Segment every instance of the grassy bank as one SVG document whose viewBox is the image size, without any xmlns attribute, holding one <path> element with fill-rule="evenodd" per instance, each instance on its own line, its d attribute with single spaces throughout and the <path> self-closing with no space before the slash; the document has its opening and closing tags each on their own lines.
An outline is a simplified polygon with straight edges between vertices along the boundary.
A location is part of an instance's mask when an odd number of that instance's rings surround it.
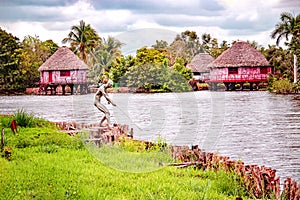
<svg viewBox="0 0 300 200">
<path fill-rule="evenodd" d="M 0 160 L 0 199 L 235 199 L 236 197 L 244 195 L 243 189 L 239 186 L 238 182 L 233 174 L 227 174 L 223 172 L 218 172 L 194 170 L 193 168 L 177 169 L 174 167 L 164 167 L 158 170 L 146 173 L 134 173 L 124 172 L 111 168 L 100 162 L 83 144 L 80 136 L 70 136 L 57 130 L 53 125 L 41 121 L 28 127 L 21 127 L 16 135 L 8 127 L 8 123 L 13 117 L 0 117 L 0 127 L 5 127 L 5 147 L 6 155 L 3 151 Z"/>
</svg>

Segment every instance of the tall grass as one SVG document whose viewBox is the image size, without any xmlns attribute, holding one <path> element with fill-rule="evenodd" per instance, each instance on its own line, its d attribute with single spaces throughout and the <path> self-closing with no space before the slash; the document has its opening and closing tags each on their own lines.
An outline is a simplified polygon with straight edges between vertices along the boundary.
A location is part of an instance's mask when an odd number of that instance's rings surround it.
<svg viewBox="0 0 300 200">
<path fill-rule="evenodd" d="M 12 116 L 8 116 L 2 117 L 0 119 L 0 125 L 1 123 L 3 127 L 8 128 L 10 127 L 10 124 L 12 120 L 16 120 L 18 126 L 21 127 L 27 127 L 31 128 L 36 127 L 54 127 L 54 125 L 48 121 L 44 120 L 46 119 L 36 117 L 31 113 L 28 112 L 23 109 L 18 109 Z"/>
</svg>

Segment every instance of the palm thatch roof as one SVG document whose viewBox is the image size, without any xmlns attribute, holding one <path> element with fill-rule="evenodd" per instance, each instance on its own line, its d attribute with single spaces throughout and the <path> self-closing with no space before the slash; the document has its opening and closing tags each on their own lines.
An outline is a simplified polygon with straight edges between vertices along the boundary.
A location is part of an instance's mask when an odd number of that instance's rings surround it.
<svg viewBox="0 0 300 200">
<path fill-rule="evenodd" d="M 89 68 L 88 67 L 83 61 L 79 59 L 79 57 L 74 54 L 69 48 L 65 47 L 61 47 L 49 58 L 39 67 L 38 71 L 43 71 L 62 70 L 76 70 L 80 69 L 82 70 L 86 70 Z"/>
<path fill-rule="evenodd" d="M 186 67 L 191 69 L 193 73 L 194 72 L 209 72 L 209 64 L 215 59 L 212 56 L 206 53 L 200 53 L 196 55 Z"/>
<path fill-rule="evenodd" d="M 225 51 L 210 64 L 210 67 L 214 68 L 219 67 L 251 67 L 266 66 L 270 66 L 270 65 L 264 56 L 257 50 L 249 44 L 246 42 L 241 41 L 237 42 L 231 47 Z"/>
</svg>

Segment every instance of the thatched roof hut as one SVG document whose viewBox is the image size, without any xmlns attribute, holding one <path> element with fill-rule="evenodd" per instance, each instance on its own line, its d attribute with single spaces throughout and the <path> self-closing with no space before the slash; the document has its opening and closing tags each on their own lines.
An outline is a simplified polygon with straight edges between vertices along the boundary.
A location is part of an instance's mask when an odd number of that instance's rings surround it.
<svg viewBox="0 0 300 200">
<path fill-rule="evenodd" d="M 249 44 L 248 43 L 243 41 L 238 41 L 240 42 L 237 42 L 231 47 L 225 51 L 217 58 L 211 63 L 210 67 L 214 67 L 212 68 L 219 67 L 255 67 L 266 66 L 270 66 L 270 65 L 264 56 L 257 50 Z"/>
<path fill-rule="evenodd" d="M 263 82 L 267 82 L 268 74 L 272 73 L 273 69 L 272 68 L 264 56 L 256 49 L 246 42 L 237 42 L 231 47 L 225 51 L 217 58 L 210 64 L 210 77 L 209 81 L 213 89 L 217 88 L 216 87 L 217 83 L 224 83 L 226 90 L 234 90 L 236 86 L 234 85 L 239 85 L 243 88 L 244 83 L 250 83 L 250 90 L 253 90 L 254 84 L 257 89 L 259 84 Z"/>
<path fill-rule="evenodd" d="M 56 52 L 39 67 L 38 71 L 47 71 L 66 70 L 88 70 L 88 66 L 81 60 L 80 61 L 79 57 L 74 54 L 69 48 L 65 47 L 60 47 Z"/>
<path fill-rule="evenodd" d="M 62 93 L 65 94 L 65 87 L 68 86 L 71 88 L 71 94 L 73 94 L 73 88 L 80 88 L 80 93 L 87 93 L 87 76 L 88 66 L 73 53 L 69 48 L 65 47 L 60 47 L 57 51 L 40 66 L 38 70 L 40 73 L 40 90 L 47 94 L 47 88 L 51 86 L 51 94 L 56 94 L 56 88 L 61 85 L 62 89 Z"/>
<path fill-rule="evenodd" d="M 215 59 L 212 56 L 206 53 L 200 53 L 196 55 L 186 67 L 191 69 L 193 73 L 209 72 L 209 64 Z"/>
</svg>

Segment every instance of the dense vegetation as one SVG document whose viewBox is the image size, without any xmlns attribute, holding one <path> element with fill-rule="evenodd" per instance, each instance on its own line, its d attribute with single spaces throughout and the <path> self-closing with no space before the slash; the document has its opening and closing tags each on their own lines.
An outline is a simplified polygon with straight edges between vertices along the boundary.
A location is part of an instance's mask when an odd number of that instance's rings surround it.
<svg viewBox="0 0 300 200">
<path fill-rule="evenodd" d="M 42 41 L 37 37 L 28 36 L 24 38 L 22 42 L 19 42 L 19 39 L 8 33 L 0 28 L 0 92 L 23 91 L 27 87 L 37 86 L 35 85 L 39 80 L 39 75 L 38 68 L 42 63 L 46 61 L 48 57 L 52 55 L 57 49 L 58 45 L 51 40 Z"/>
<path fill-rule="evenodd" d="M 80 21 L 79 25 L 72 26 L 70 32 L 67 37 L 62 40 L 63 43 L 69 43 L 72 50 L 85 62 L 90 66 L 89 73 L 89 82 L 92 84 L 97 84 L 104 78 L 111 78 L 114 82 L 128 85 L 137 86 L 147 90 L 170 91 L 170 86 L 166 86 L 167 82 L 170 82 L 171 74 L 177 73 L 187 80 L 181 79 L 183 81 L 189 80 L 191 76 L 191 71 L 185 67 L 197 53 L 206 52 L 215 58 L 232 45 L 235 41 L 230 44 L 227 40 L 220 43 L 208 33 L 203 33 L 200 38 L 195 31 L 187 30 L 176 36 L 170 45 L 165 41 L 158 41 L 150 47 L 142 47 L 138 49 L 135 57 L 131 55 L 123 55 L 120 49 L 123 44 L 111 36 L 106 39 L 99 36 L 96 31 L 90 24 Z M 0 91 L 14 91 L 23 90 L 27 87 L 34 86 L 39 80 L 38 68 L 47 58 L 53 54 L 58 47 L 52 40 L 42 41 L 37 37 L 28 36 L 21 42 L 15 37 L 0 28 Z M 267 47 L 261 47 L 256 41 L 248 42 L 254 47 L 263 53 L 267 59 L 274 68 L 275 75 L 270 80 L 270 90 L 274 90 L 273 82 L 284 79 L 292 83 L 294 74 L 293 67 L 294 59 L 299 62 L 300 52 L 299 48 L 300 44 L 300 14 L 293 16 L 291 13 L 282 13 L 278 22 L 270 36 L 276 40 L 277 46 L 273 45 Z M 146 68 L 154 72 L 158 79 L 153 81 L 153 76 L 151 75 L 145 77 L 143 73 L 134 73 L 133 70 Z M 186 90 L 182 82 L 174 81 L 173 87 L 178 87 L 180 91 Z M 282 48 L 279 44 L 284 37 L 286 48 Z M 133 83 L 129 76 L 134 74 L 137 81 Z"/>
<path fill-rule="evenodd" d="M 196 170 L 192 168 L 181 169 L 177 169 L 173 167 L 163 167 L 158 170 L 145 173 L 131 173 L 113 169 L 102 163 L 86 148 L 81 139 L 80 135 L 74 136 L 70 136 L 60 131 L 52 124 L 45 121 L 41 124 L 40 120 L 23 112 L 20 112 L 14 116 L 0 117 L 0 127 L 4 127 L 5 133 L 5 146 L 0 158 L 0 199 L 188 199 L 235 199 L 237 196 L 246 199 L 244 191 L 239 184 L 234 174 L 230 173 Z M 11 119 L 27 118 L 28 116 L 32 122 L 30 126 L 19 128 L 19 133 L 13 134 L 9 128 L 9 123 Z M 134 150 L 133 147 L 140 148 L 134 144 L 127 143 L 124 139 L 119 145 L 128 150 Z M 109 158 L 105 161 L 113 163 L 116 161 Z M 94 152 L 101 149 L 94 148 Z"/>
</svg>

